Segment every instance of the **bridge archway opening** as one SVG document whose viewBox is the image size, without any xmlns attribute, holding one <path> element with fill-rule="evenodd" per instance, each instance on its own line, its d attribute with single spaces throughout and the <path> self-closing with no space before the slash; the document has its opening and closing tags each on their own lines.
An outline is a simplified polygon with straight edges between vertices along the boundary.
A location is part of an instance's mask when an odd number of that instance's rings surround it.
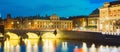
<svg viewBox="0 0 120 52">
<path fill-rule="evenodd" d="M 47 32 L 45 33 L 41 36 L 43 40 L 44 39 L 47 39 L 52 38 L 50 39 L 55 38 L 57 37 L 51 32 Z"/>
<path fill-rule="evenodd" d="M 20 39 L 20 37 L 16 34 L 11 32 L 7 32 L 6 35 L 7 37 L 8 35 L 9 39 Z"/>
<path fill-rule="evenodd" d="M 28 37 L 28 39 L 39 39 L 39 36 L 35 33 L 29 32 L 27 33 L 26 33 Z"/>
</svg>

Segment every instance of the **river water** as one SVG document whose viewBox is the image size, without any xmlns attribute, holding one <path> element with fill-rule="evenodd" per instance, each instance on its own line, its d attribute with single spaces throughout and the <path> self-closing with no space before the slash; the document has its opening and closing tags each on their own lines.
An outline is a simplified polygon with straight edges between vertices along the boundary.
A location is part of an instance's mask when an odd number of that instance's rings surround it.
<svg viewBox="0 0 120 52">
<path fill-rule="evenodd" d="M 40 40 L 36 39 L 26 39 L 22 41 L 16 40 L 7 40 L 3 43 L 4 44 L 0 43 L 0 52 L 120 52 L 120 47 L 118 46 L 104 45 L 100 44 L 98 45 L 93 43 L 83 42 L 82 42 L 78 40 L 67 40 L 53 39 L 44 39 Z"/>
</svg>

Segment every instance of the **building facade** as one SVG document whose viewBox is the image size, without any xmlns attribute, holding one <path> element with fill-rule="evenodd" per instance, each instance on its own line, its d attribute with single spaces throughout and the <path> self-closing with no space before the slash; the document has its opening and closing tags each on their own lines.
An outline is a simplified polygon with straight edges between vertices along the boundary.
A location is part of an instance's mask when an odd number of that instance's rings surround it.
<svg viewBox="0 0 120 52">
<path fill-rule="evenodd" d="M 30 19 L 32 20 L 27 19 L 21 20 L 23 21 L 12 19 L 13 18 L 9 18 L 9 14 L 6 21 L 5 22 L 5 29 L 19 29 L 32 30 L 56 30 L 54 29 L 63 30 L 72 30 L 72 25 L 73 27 L 72 22 L 72 20 L 60 20 L 59 16 L 58 16 L 55 14 L 52 15 L 52 17 L 51 15 L 49 19 Z"/>
<path fill-rule="evenodd" d="M 96 9 L 88 16 L 87 21 L 87 28 L 86 26 L 87 30 L 92 31 L 97 31 L 98 20 L 99 16 L 99 9 Z"/>
<path fill-rule="evenodd" d="M 60 20 L 59 16 L 58 16 L 55 14 L 53 14 L 50 18 L 49 20 L 35 19 L 33 20 L 33 24 L 32 24 L 34 29 L 48 30 L 52 30 L 56 29 L 63 30 L 72 30 L 72 20 Z"/>
<path fill-rule="evenodd" d="M 100 14 L 99 21 L 98 30 L 106 32 L 115 32 L 119 30 L 120 28 L 120 22 L 117 21 L 120 21 L 120 1 L 116 1 L 114 2 L 110 2 L 104 3 L 104 7 L 103 5 L 99 10 L 100 10 Z"/>
<path fill-rule="evenodd" d="M 73 22 L 73 29 L 81 30 L 85 30 L 85 28 L 87 25 L 87 16 L 79 16 L 75 17 L 72 17 L 71 19 Z"/>
<path fill-rule="evenodd" d="M 98 23 L 99 13 L 99 9 L 95 9 L 89 16 L 87 22 L 88 22 L 87 26 L 92 26 L 97 27 Z"/>
</svg>

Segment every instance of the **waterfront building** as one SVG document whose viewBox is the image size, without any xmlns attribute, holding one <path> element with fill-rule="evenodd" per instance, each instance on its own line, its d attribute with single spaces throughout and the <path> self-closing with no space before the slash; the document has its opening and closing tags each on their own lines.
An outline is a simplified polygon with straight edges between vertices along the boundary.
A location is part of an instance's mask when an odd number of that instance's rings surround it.
<svg viewBox="0 0 120 52">
<path fill-rule="evenodd" d="M 73 21 L 73 29 L 84 30 L 87 25 L 87 20 L 88 16 L 77 16 L 69 18 Z"/>
<path fill-rule="evenodd" d="M 104 3 L 104 7 L 103 5 L 100 9 L 99 7 L 100 13 L 99 21 L 98 30 L 106 32 L 118 32 L 116 31 L 120 30 L 120 1 L 116 1 L 112 2 L 108 2 Z"/>
<path fill-rule="evenodd" d="M 87 29 L 92 29 L 97 30 L 98 21 L 99 15 L 99 9 L 95 9 L 89 16 L 87 19 Z"/>
<path fill-rule="evenodd" d="M 32 23 L 33 27 L 31 28 L 35 29 L 46 30 L 53 30 L 57 29 L 62 30 L 72 30 L 72 20 L 60 20 L 59 16 L 58 16 L 55 14 L 54 14 L 51 16 L 50 17 L 48 20 L 42 19 L 34 19 L 33 21 L 33 25 Z"/>
<path fill-rule="evenodd" d="M 23 20 L 17 19 L 13 19 L 12 20 L 11 15 L 7 15 L 7 20 L 5 20 L 5 29 L 19 29 L 32 30 L 56 30 L 54 29 L 63 30 L 72 30 L 72 20 L 61 20 L 60 17 L 55 14 L 52 15 L 52 17 L 51 15 L 49 19 L 30 19 L 26 18 Z"/>
<path fill-rule="evenodd" d="M 7 14 L 7 18 L 4 22 L 5 29 L 13 29 L 13 22 L 14 24 L 12 17 L 11 19 L 11 14 Z"/>
</svg>

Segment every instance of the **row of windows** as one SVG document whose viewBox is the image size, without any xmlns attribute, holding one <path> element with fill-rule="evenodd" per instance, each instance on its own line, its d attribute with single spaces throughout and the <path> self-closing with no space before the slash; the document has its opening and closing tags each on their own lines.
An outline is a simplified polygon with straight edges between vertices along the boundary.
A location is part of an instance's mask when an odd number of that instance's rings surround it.
<svg viewBox="0 0 120 52">
<path fill-rule="evenodd" d="M 101 17 L 105 17 L 108 13 L 111 17 L 120 16 L 120 9 L 116 9 L 114 10 L 108 10 L 110 11 L 105 10 L 101 10 L 100 15 Z"/>
<path fill-rule="evenodd" d="M 72 26 L 38 26 L 38 28 L 72 28 Z"/>
<path fill-rule="evenodd" d="M 52 26 L 53 27 L 58 26 L 62 27 L 63 26 L 73 26 L 71 25 L 38 25 L 36 26 L 43 27 L 51 27 Z"/>
<path fill-rule="evenodd" d="M 110 14 L 111 17 L 120 16 L 120 14 Z"/>
<path fill-rule="evenodd" d="M 109 12 L 120 12 L 120 9 L 116 9 L 114 10 L 109 10 Z"/>
<path fill-rule="evenodd" d="M 73 24 L 70 22 L 53 22 L 52 24 Z M 37 22 L 37 24 L 51 24 L 50 22 Z"/>
</svg>

